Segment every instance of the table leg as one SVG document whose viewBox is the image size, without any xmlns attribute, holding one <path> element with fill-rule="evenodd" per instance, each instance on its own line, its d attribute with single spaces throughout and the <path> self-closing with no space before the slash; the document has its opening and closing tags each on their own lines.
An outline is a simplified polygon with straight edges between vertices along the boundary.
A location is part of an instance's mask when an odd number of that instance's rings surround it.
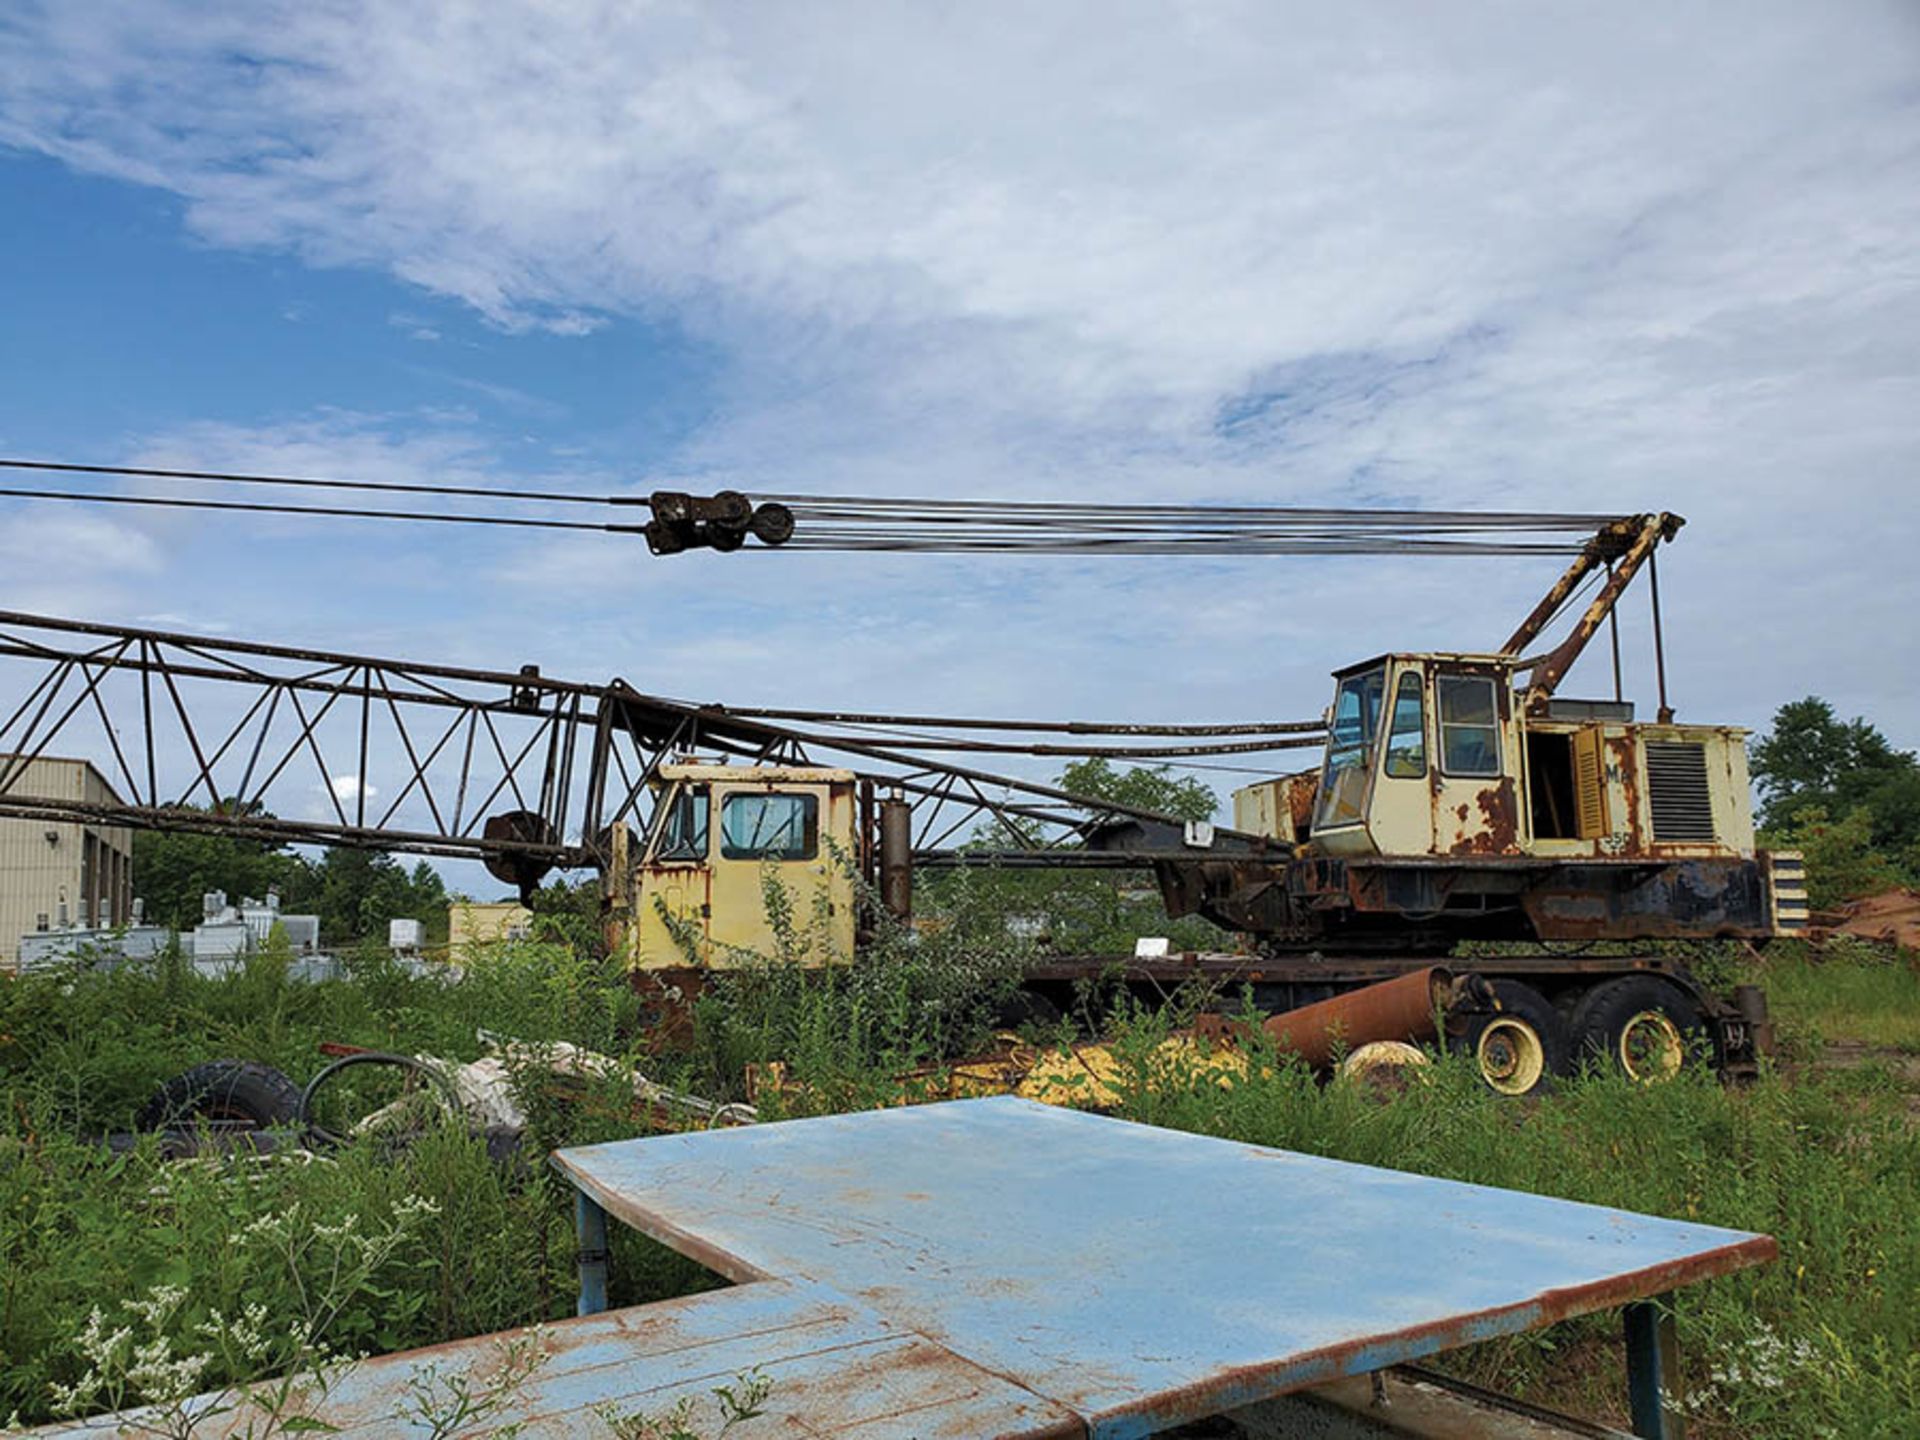
<svg viewBox="0 0 1920 1440">
<path fill-rule="evenodd" d="M 1634 1434 L 1647 1440 L 1683 1440 L 1685 1431 L 1677 1339 L 1671 1295 L 1630 1303 L 1624 1309 L 1631 1422 Z"/>
<path fill-rule="evenodd" d="M 578 1266 L 580 1290 L 576 1313 L 582 1316 L 603 1312 L 608 1308 L 607 1295 L 608 1252 L 606 1211 L 584 1191 L 577 1190 L 575 1207 L 578 1242 Z"/>
</svg>

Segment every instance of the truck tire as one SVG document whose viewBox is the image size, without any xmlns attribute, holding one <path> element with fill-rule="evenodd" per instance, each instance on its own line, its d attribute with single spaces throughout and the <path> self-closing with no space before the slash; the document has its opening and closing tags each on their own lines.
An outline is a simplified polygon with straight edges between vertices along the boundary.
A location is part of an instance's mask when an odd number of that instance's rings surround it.
<svg viewBox="0 0 1920 1440">
<path fill-rule="evenodd" d="M 1630 975 L 1603 982 L 1584 994 L 1575 1008 L 1572 1025 L 1576 1052 L 1583 1060 L 1597 1061 L 1643 1084 L 1670 1080 L 1708 1039 L 1698 1005 L 1677 985 L 1655 975 Z"/>
<path fill-rule="evenodd" d="M 143 1131 L 197 1127 L 203 1124 L 224 1128 L 263 1130 L 295 1124 L 300 1109 L 301 1091 L 285 1074 L 272 1067 L 248 1061 L 218 1060 L 200 1064 L 164 1083 L 136 1116 L 136 1129 Z"/>
<path fill-rule="evenodd" d="M 1539 991 L 1520 981 L 1497 977 L 1489 982 L 1500 1008 L 1475 1017 L 1456 1047 L 1473 1059 L 1483 1083 L 1502 1095 L 1522 1096 L 1540 1093 L 1568 1071 L 1571 1046 L 1568 1025 L 1557 1009 Z"/>
<path fill-rule="evenodd" d="M 1023 987 L 1009 994 L 997 1004 L 992 1019 L 992 1025 L 995 1030 L 1019 1030 L 1030 1026 L 1045 1029 L 1057 1028 L 1062 1020 L 1062 1011 L 1052 1000 L 1037 990 Z"/>
</svg>

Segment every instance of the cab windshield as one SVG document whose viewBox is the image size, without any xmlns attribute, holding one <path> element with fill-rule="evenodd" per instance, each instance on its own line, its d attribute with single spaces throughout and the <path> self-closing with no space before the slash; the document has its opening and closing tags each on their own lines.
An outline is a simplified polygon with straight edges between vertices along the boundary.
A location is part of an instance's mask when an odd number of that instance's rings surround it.
<svg viewBox="0 0 1920 1440">
<path fill-rule="evenodd" d="M 1367 783 L 1384 690 L 1385 668 L 1380 667 L 1341 680 L 1334 703 L 1327 755 L 1320 785 L 1316 828 L 1338 826 L 1359 821 L 1364 817 Z"/>
</svg>

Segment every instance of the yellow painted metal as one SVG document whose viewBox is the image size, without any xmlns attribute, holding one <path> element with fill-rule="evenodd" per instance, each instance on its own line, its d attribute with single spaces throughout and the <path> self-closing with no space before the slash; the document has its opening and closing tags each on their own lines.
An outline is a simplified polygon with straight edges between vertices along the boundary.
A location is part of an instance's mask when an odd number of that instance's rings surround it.
<svg viewBox="0 0 1920 1440">
<path fill-rule="evenodd" d="M 908 1104 L 1006 1094 L 1066 1108 L 1105 1110 L 1118 1106 L 1127 1087 L 1184 1087 L 1196 1082 L 1230 1088 L 1249 1074 L 1249 1059 L 1237 1049 L 1184 1034 L 1170 1036 L 1140 1060 L 1121 1058 L 1107 1045 L 1093 1041 L 1051 1046 L 1031 1046 L 1009 1032 L 999 1036 L 1000 1046 L 991 1053 L 942 1066 L 931 1066 L 898 1075 L 889 1104 Z M 751 1101 L 761 1105 L 775 1094 L 798 1098 L 807 1089 L 789 1077 L 784 1066 L 776 1062 L 749 1068 L 748 1088 Z"/>
<path fill-rule="evenodd" d="M 1483 1029 L 1476 1043 L 1476 1060 L 1484 1081 L 1496 1092 L 1509 1095 L 1522 1095 L 1532 1092 L 1545 1073 L 1545 1050 L 1541 1038 L 1533 1026 L 1517 1016 L 1502 1014 L 1494 1017 Z"/>
<path fill-rule="evenodd" d="M 1266 780 L 1233 792 L 1234 828 L 1244 833 L 1272 837 L 1291 844 L 1303 843 L 1308 837 L 1312 812 L 1318 784 L 1318 768 Z"/>
<path fill-rule="evenodd" d="M 1752 858 L 1755 845 L 1744 729 L 1723 726 L 1561 721 L 1524 715 L 1514 686 L 1516 671 L 1510 656 L 1438 653 L 1388 655 L 1339 673 L 1342 679 L 1381 669 L 1381 705 L 1369 764 L 1338 776 L 1335 801 L 1322 808 L 1310 838 L 1311 852 L 1335 857 L 1533 855 L 1548 858 Z M 1439 690 L 1449 677 L 1492 680 L 1497 701 L 1499 770 L 1487 775 L 1461 774 L 1448 765 Z M 1705 777 L 1704 802 L 1711 814 L 1711 831 L 1682 839 L 1657 834 L 1649 746 L 1669 757 L 1681 751 Z M 1571 763 L 1571 795 L 1560 803 L 1565 834 L 1535 834 L 1529 787 L 1544 780 L 1529 773 L 1529 736 L 1564 736 Z M 1300 809 L 1289 802 L 1296 786 L 1323 783 L 1324 762 L 1320 773 L 1261 781 L 1234 793 L 1236 828 L 1292 841 Z M 1425 768 L 1409 764 L 1405 747 L 1391 744 L 1394 698 L 1408 675 L 1423 676 Z"/>
<path fill-rule="evenodd" d="M 1580 840 L 1595 840 L 1609 833 L 1606 793 L 1606 766 L 1603 750 L 1601 727 L 1595 725 L 1582 727 L 1571 739 L 1578 836 Z"/>
<path fill-rule="evenodd" d="M 1356 1080 L 1364 1080 L 1398 1072 L 1416 1071 L 1431 1065 L 1431 1056 L 1419 1046 L 1400 1040 L 1377 1040 L 1358 1046 L 1342 1059 L 1336 1068 L 1336 1074 Z"/>
<path fill-rule="evenodd" d="M 681 795 L 700 795 L 706 804 L 700 848 L 669 852 L 655 833 L 637 868 L 632 889 L 632 962 L 640 970 L 694 967 L 723 970 L 782 953 L 781 941 L 770 914 L 769 896 L 790 916 L 801 963 L 813 966 L 848 962 L 853 956 L 855 919 L 854 861 L 856 812 L 855 777 L 849 771 L 817 767 L 689 765 L 661 766 L 661 806 L 669 806 Z M 730 796 L 809 796 L 817 807 L 814 843 L 798 858 L 729 857 L 722 829 Z"/>
<path fill-rule="evenodd" d="M 1367 808 L 1366 831 L 1374 852 L 1383 854 L 1425 854 L 1431 842 L 1432 828 L 1430 788 L 1434 771 L 1434 723 L 1431 682 L 1420 663 L 1401 660 L 1389 666 L 1385 695 L 1390 697 L 1381 719 L 1372 791 Z M 1421 698 L 1418 719 L 1421 727 L 1417 769 L 1411 746 L 1403 740 L 1396 755 L 1388 743 L 1403 690 L 1417 686 Z"/>
<path fill-rule="evenodd" d="M 1622 1070 L 1630 1078 L 1643 1083 L 1656 1083 L 1673 1078 L 1684 1065 L 1686 1050 L 1684 1039 L 1672 1019 L 1663 1010 L 1652 1008 L 1636 1013 L 1622 1026 L 1617 1045 L 1617 1058 Z"/>
</svg>

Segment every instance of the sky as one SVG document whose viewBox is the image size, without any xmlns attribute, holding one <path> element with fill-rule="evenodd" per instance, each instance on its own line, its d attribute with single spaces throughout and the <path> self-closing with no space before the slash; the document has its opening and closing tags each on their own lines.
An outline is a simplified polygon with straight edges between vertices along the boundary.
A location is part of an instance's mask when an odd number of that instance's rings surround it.
<svg viewBox="0 0 1920 1440">
<path fill-rule="evenodd" d="M 98 8 L 15 0 L 0 15 L 0 454 L 616 493 L 662 489 L 1682 513 L 1689 522 L 1661 565 L 1671 687 L 1680 719 L 1763 727 L 1777 705 L 1811 692 L 1920 745 L 1920 500 L 1920 6 L 1848 0 L 1665 5 L 879 4 L 168 2 Z M 1334 667 L 1387 650 L 1496 648 L 1554 577 L 1553 560 L 647 555 L 638 541 L 0 504 L 0 608 L 555 674 L 728 703 L 1133 720 L 1302 718 L 1319 713 Z M 1626 602 L 1630 692 L 1653 709 L 1643 592 Z M 1611 682 L 1593 655 L 1563 689 L 1601 695 Z"/>
</svg>

